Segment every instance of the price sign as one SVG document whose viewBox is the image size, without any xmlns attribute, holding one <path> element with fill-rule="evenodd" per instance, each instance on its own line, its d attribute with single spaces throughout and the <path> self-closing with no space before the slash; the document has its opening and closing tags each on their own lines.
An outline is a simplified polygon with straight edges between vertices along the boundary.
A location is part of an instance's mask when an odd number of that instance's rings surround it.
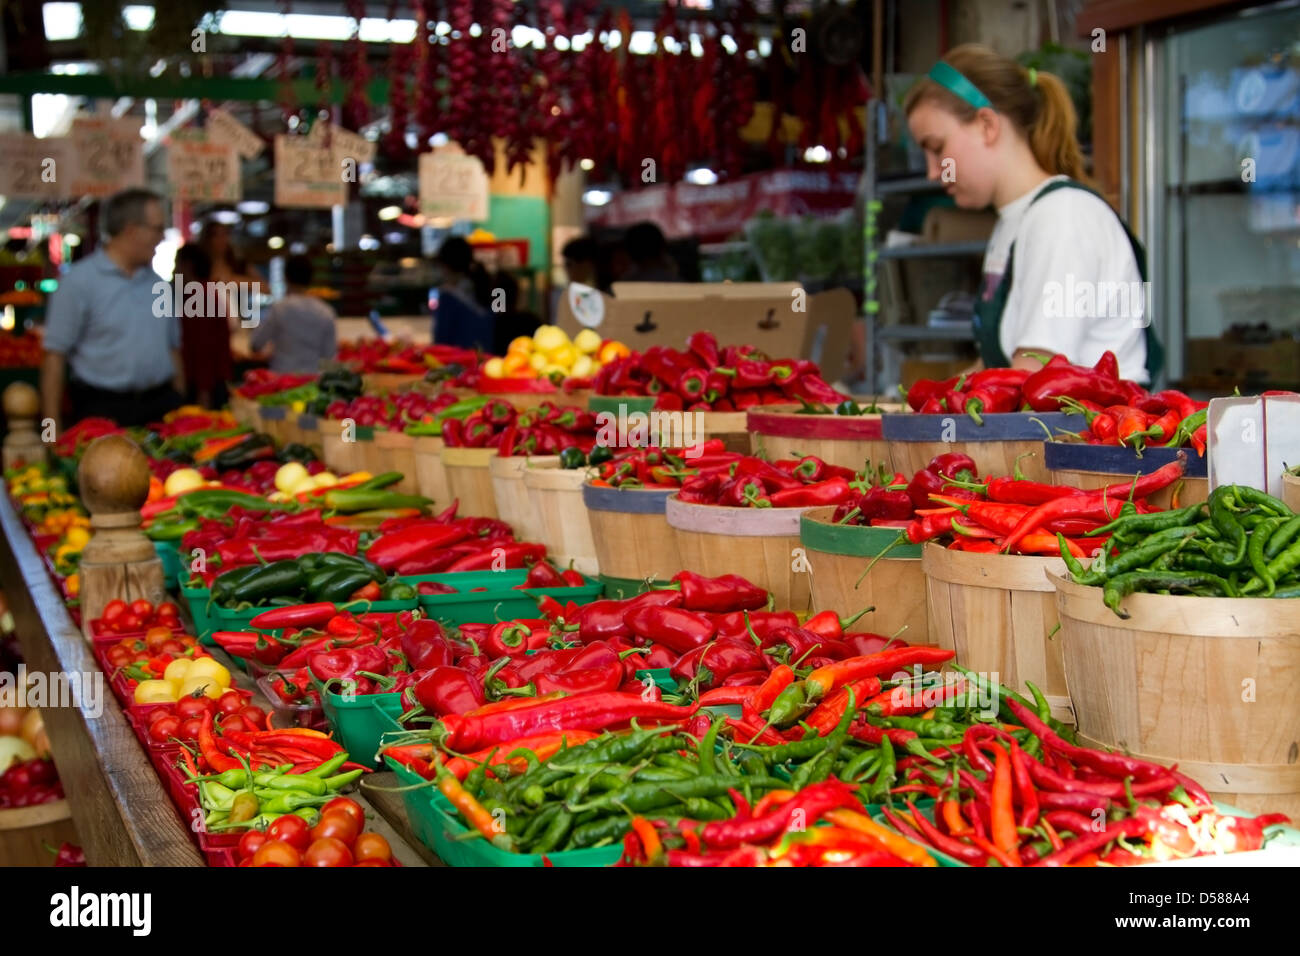
<svg viewBox="0 0 1300 956">
<path fill-rule="evenodd" d="M 66 186 L 73 172 L 68 162 L 68 141 L 62 138 L 40 139 L 30 135 L 9 134 L 0 138 L 0 195 L 7 196 L 54 199 L 67 198 L 70 194 Z"/>
<path fill-rule="evenodd" d="M 207 112 L 206 127 L 209 140 L 213 142 L 228 142 L 242 158 L 251 159 L 260 154 L 265 146 L 263 139 L 224 109 L 214 108 Z"/>
<path fill-rule="evenodd" d="M 420 213 L 428 218 L 482 221 L 488 218 L 489 183 L 485 169 L 477 158 L 455 151 L 422 154 L 418 160 Z"/>
<path fill-rule="evenodd" d="M 145 182 L 142 143 L 139 124 L 133 121 L 117 120 L 102 115 L 93 117 L 80 117 L 73 120 L 70 137 L 71 143 L 72 177 L 68 187 L 70 196 L 106 197 L 129 187 L 143 187 Z"/>
<path fill-rule="evenodd" d="M 325 121 L 318 121 L 312 125 L 306 138 L 309 143 L 321 147 L 327 142 L 340 161 L 346 158 L 354 159 L 357 164 L 373 162 L 377 152 L 377 143 L 371 141 L 359 134 Z"/>
<path fill-rule="evenodd" d="M 230 143 L 201 140 L 173 140 L 168 143 L 167 165 L 168 177 L 175 198 L 186 200 L 233 202 L 242 198 L 242 182 L 240 174 L 240 161 L 235 149 Z"/>
<path fill-rule="evenodd" d="M 301 138 L 277 135 L 275 139 L 275 205 L 290 208 L 324 208 L 346 204 L 347 190 L 339 160 L 333 150 L 312 145 Z"/>
</svg>

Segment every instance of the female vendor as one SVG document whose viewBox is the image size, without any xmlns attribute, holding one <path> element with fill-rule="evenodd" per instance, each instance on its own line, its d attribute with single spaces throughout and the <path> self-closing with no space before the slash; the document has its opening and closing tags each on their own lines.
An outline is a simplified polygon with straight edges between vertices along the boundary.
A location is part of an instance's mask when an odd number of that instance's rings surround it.
<svg viewBox="0 0 1300 956">
<path fill-rule="evenodd" d="M 1093 365 L 1107 349 L 1116 354 L 1121 376 L 1146 384 L 1158 373 L 1164 353 L 1151 331 L 1145 293 L 1146 267 L 1143 247 L 1109 205 L 1086 184 L 1081 151 L 1075 135 L 1077 117 L 1064 83 L 1054 75 L 1027 69 L 985 47 L 969 43 L 955 48 L 910 91 L 905 106 L 910 132 L 926 153 L 928 179 L 941 180 L 959 208 L 996 208 L 999 216 L 985 254 L 982 284 L 976 308 L 975 331 L 983 366 L 1040 369 L 1045 355 L 1060 353 L 1076 364 Z"/>
</svg>

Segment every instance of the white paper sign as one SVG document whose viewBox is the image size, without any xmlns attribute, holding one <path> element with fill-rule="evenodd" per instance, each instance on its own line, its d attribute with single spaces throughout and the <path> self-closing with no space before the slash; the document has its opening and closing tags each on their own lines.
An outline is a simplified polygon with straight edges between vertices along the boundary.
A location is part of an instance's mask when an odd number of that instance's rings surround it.
<svg viewBox="0 0 1300 956">
<path fill-rule="evenodd" d="M 569 306 L 576 320 L 585 327 L 596 329 L 604 322 L 604 302 L 599 290 L 577 282 L 570 282 L 567 288 Z"/>
<path fill-rule="evenodd" d="M 351 158 L 360 163 L 372 163 L 377 153 L 377 143 L 371 141 L 359 134 L 325 121 L 318 121 L 312 125 L 306 138 L 309 143 L 319 146 L 328 141 L 331 148 L 340 159 Z"/>
<path fill-rule="evenodd" d="M 347 186 L 343 178 L 340 162 L 334 151 L 309 144 L 304 138 L 277 135 L 275 139 L 275 205 L 288 208 L 324 208 L 345 204 L 347 200 Z"/>
<path fill-rule="evenodd" d="M 129 120 L 117 120 L 101 115 L 93 117 L 78 117 L 73 120 L 70 134 L 72 175 L 68 185 L 69 195 L 76 196 L 105 197 L 127 188 L 144 186 L 144 164 L 139 122 Z"/>
<path fill-rule="evenodd" d="M 214 108 L 207 112 L 206 126 L 209 140 L 216 143 L 229 142 L 242 158 L 251 159 L 260 154 L 265 147 L 263 139 L 224 109 Z"/>
<path fill-rule="evenodd" d="M 173 196 L 185 200 L 234 202 L 242 199 L 242 182 L 240 172 L 240 159 L 233 144 L 227 141 L 180 139 L 173 138 L 168 143 L 167 170 Z"/>
<path fill-rule="evenodd" d="M 481 161 L 461 152 L 444 150 L 439 152 L 420 154 L 418 167 L 420 213 L 428 218 L 481 221 L 488 219 L 489 197 L 489 180 Z"/>
<path fill-rule="evenodd" d="M 67 188 L 74 171 L 68 161 L 68 141 L 63 138 L 38 138 L 32 135 L 11 133 L 0 138 L 0 195 L 6 196 L 53 199 L 67 198 L 70 194 Z"/>
</svg>

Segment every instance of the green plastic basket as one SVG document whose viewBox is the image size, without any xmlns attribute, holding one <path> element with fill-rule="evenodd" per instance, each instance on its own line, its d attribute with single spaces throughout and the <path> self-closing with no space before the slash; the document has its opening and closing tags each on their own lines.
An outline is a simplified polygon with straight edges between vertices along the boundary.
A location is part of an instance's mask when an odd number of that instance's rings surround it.
<svg viewBox="0 0 1300 956">
<path fill-rule="evenodd" d="M 176 590 L 181 570 L 181 564 L 177 544 L 172 541 L 156 541 L 153 546 L 162 564 L 165 587 L 169 590 Z"/>
<path fill-rule="evenodd" d="M 661 690 L 675 691 L 677 687 L 677 680 L 671 676 L 670 668 L 657 668 L 653 669 L 642 669 L 635 672 L 636 680 L 643 681 L 648 675 Z"/>
<path fill-rule="evenodd" d="M 249 630 L 251 620 L 264 611 L 271 610 L 272 606 L 253 607 L 240 610 L 236 610 L 214 605 L 212 613 L 216 625 L 211 630 Z M 415 599 L 401 601 L 381 601 L 369 602 L 361 601 L 345 602 L 349 611 L 356 614 L 388 612 L 397 612 L 415 609 L 419 605 Z"/>
<path fill-rule="evenodd" d="M 599 868 L 613 866 L 622 855 L 622 843 L 596 848 L 555 852 L 543 855 L 515 853 L 500 850 L 482 838 L 461 839 L 470 831 L 450 813 L 429 800 L 428 809 L 432 816 L 431 847 L 443 862 L 452 867 L 543 867 L 549 864 L 555 867 L 582 867 Z"/>
<path fill-rule="evenodd" d="M 180 593 L 187 603 L 196 633 L 202 644 L 214 647 L 215 643 L 209 635 L 221 627 L 215 616 L 215 605 L 210 610 L 209 605 L 211 593 L 209 588 L 192 588 L 181 585 Z"/>
<path fill-rule="evenodd" d="M 550 596 L 562 605 L 571 600 L 582 606 L 601 597 L 601 585 L 584 575 L 585 586 L 580 587 L 546 588 L 515 590 L 515 586 L 524 582 L 528 572 L 523 569 L 500 571 L 449 572 L 415 576 L 405 576 L 400 579 L 416 587 L 423 582 L 436 582 L 455 588 L 457 593 L 418 595 L 419 605 L 429 617 L 454 625 L 475 622 L 491 623 L 500 620 L 530 619 L 538 616 L 536 595 Z M 480 592 L 471 590 L 479 587 L 488 589 Z"/>
<path fill-rule="evenodd" d="M 415 836 L 430 849 L 434 846 L 435 819 L 430 811 L 430 800 L 439 800 L 444 802 L 447 809 L 451 809 L 450 804 L 434 786 L 426 786 L 420 789 L 407 790 L 401 793 L 405 811 Z M 389 756 L 384 756 L 384 762 L 395 774 L 400 785 L 404 787 L 427 783 L 425 779 Z"/>
<path fill-rule="evenodd" d="M 350 760 L 368 766 L 376 763 L 376 752 L 384 733 L 401 730 L 395 718 L 402 713 L 401 693 L 385 693 L 361 695 L 349 698 L 331 691 L 321 693 L 322 707 L 331 726 L 336 732 L 338 740 L 348 753 Z"/>
<path fill-rule="evenodd" d="M 636 597 L 650 589 L 646 579 L 630 579 L 611 576 L 603 574 L 599 576 L 605 598 L 617 600 L 622 600 Z"/>
</svg>

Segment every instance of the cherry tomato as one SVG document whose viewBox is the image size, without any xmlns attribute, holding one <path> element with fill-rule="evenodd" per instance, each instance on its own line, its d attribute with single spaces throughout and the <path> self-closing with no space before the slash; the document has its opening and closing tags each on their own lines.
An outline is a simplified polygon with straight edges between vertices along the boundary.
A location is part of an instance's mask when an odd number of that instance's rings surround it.
<svg viewBox="0 0 1300 956">
<path fill-rule="evenodd" d="M 245 705 L 245 700 L 243 696 L 235 690 L 228 690 L 218 698 L 216 707 L 218 712 L 225 715 L 230 715 L 238 713 Z"/>
<path fill-rule="evenodd" d="M 351 866 L 353 862 L 353 854 L 346 844 L 339 839 L 331 838 L 321 838 L 313 841 L 303 855 L 302 861 L 304 866 L 325 867 L 344 867 Z"/>
<path fill-rule="evenodd" d="M 202 722 L 201 718 L 195 717 L 191 717 L 179 723 L 177 734 L 181 739 L 192 740 L 197 738 L 202 726 Z"/>
<path fill-rule="evenodd" d="M 377 859 L 368 859 L 355 862 L 353 867 L 383 867 L 392 866 L 391 862 Z"/>
<path fill-rule="evenodd" d="M 271 837 L 256 850 L 253 857 L 253 866 L 274 866 L 295 867 L 301 865 L 300 851 L 294 846 L 282 840 Z M 301 819 L 291 815 L 282 819 Z"/>
<path fill-rule="evenodd" d="M 130 604 L 130 611 L 135 614 L 143 621 L 148 621 L 152 619 L 154 612 L 154 606 L 151 602 L 144 599 L 137 599 Z"/>
<path fill-rule="evenodd" d="M 321 814 L 319 822 L 310 831 L 312 840 L 332 838 L 340 840 L 350 847 L 360 832 L 360 826 L 348 812 L 339 810 Z"/>
<path fill-rule="evenodd" d="M 269 839 L 264 832 L 253 830 L 246 833 L 241 837 L 237 847 L 238 855 L 245 860 L 252 858 L 256 853 Z"/>
<path fill-rule="evenodd" d="M 155 611 L 156 616 L 160 618 L 166 617 L 179 618 L 179 608 L 176 603 L 169 601 L 164 601 L 158 605 Z"/>
<path fill-rule="evenodd" d="M 220 727 L 223 733 L 247 733 L 261 728 L 251 727 L 237 714 L 223 716 L 220 720 Z"/>
<path fill-rule="evenodd" d="M 169 654 L 175 657 L 188 656 L 188 648 L 183 644 L 176 640 L 167 640 L 158 651 L 160 653 Z"/>
<path fill-rule="evenodd" d="M 110 665 L 115 668 L 123 667 L 131 663 L 134 659 L 132 652 L 125 648 L 119 645 L 114 645 L 105 652 L 105 658 Z"/>
<path fill-rule="evenodd" d="M 268 837 L 273 841 L 283 841 L 299 851 L 305 851 L 312 841 L 311 829 L 302 818 L 292 814 L 288 814 L 280 817 L 271 823 L 267 830 Z"/>
<path fill-rule="evenodd" d="M 371 832 L 361 834 L 357 837 L 353 848 L 353 852 L 357 861 L 378 860 L 386 863 L 391 860 L 391 849 L 387 840 L 380 834 Z"/>
<path fill-rule="evenodd" d="M 114 599 L 106 604 L 101 616 L 102 619 L 105 624 L 111 624 L 116 621 L 128 610 L 128 606 L 126 602 L 120 599 Z"/>
<path fill-rule="evenodd" d="M 266 729 L 266 713 L 259 707 L 250 704 L 243 707 L 239 712 L 240 717 L 255 730 Z"/>
<path fill-rule="evenodd" d="M 188 649 L 194 649 L 197 645 L 197 640 L 192 636 L 186 635 L 178 638 L 179 642 Z"/>
<path fill-rule="evenodd" d="M 173 641 L 173 633 L 170 628 L 156 626 L 148 629 L 144 637 L 147 649 L 153 653 L 157 653 L 161 651 L 166 644 Z"/>
<path fill-rule="evenodd" d="M 209 699 L 205 697 L 199 697 L 187 696 L 178 701 L 175 706 L 175 712 L 182 720 L 193 718 L 201 718 L 204 713 L 210 711 Z"/>
<path fill-rule="evenodd" d="M 149 736 L 151 740 L 161 743 L 167 742 L 171 737 L 179 735 L 179 729 L 182 723 L 180 719 L 174 715 L 166 714 L 152 722 L 149 728 Z"/>
<path fill-rule="evenodd" d="M 364 809 L 355 801 L 346 797 L 336 797 L 325 804 L 321 810 L 322 815 L 332 812 L 339 811 L 346 813 L 353 818 L 357 825 L 359 832 L 364 829 L 365 823 Z"/>
<path fill-rule="evenodd" d="M 132 611 L 128 610 L 121 614 L 110 627 L 115 631 L 119 633 L 127 633 L 141 630 L 143 627 L 143 619 Z"/>
</svg>

